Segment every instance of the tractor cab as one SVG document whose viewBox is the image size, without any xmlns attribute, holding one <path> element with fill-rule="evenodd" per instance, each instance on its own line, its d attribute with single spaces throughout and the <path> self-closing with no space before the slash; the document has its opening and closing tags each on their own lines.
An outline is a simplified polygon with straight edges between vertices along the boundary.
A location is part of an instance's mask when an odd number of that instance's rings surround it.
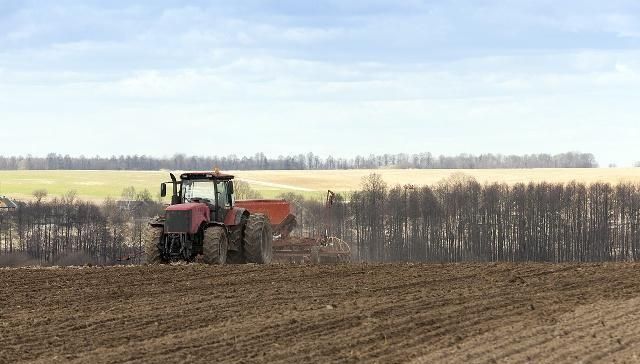
<svg viewBox="0 0 640 364">
<path fill-rule="evenodd" d="M 171 205 L 188 204 L 204 204 L 208 206 L 210 211 L 211 221 L 219 222 L 223 222 L 227 212 L 232 209 L 234 202 L 234 195 L 233 180 L 234 176 L 216 172 L 185 172 L 180 175 L 180 181 L 177 180 L 173 174 L 170 174 L 172 181 L 161 184 L 161 196 L 165 197 L 167 192 L 166 184 L 169 183 L 173 185 L 173 191 Z"/>
</svg>

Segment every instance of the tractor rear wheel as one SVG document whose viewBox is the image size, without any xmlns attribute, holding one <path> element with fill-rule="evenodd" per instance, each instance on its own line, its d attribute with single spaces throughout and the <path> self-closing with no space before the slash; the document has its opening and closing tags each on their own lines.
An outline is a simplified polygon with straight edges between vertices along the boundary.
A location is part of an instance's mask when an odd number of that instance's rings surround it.
<svg viewBox="0 0 640 364">
<path fill-rule="evenodd" d="M 245 226 L 243 242 L 244 248 L 244 254 L 245 258 L 248 263 L 268 264 L 272 261 L 272 249 L 273 238 L 271 225 L 268 218 L 262 214 L 251 214 Z"/>
<path fill-rule="evenodd" d="M 162 263 L 161 255 L 159 247 L 160 240 L 163 235 L 163 227 L 157 227 L 147 224 L 143 231 L 143 235 L 145 258 L 147 264 L 158 264 Z"/>
<path fill-rule="evenodd" d="M 228 246 L 228 240 L 226 232 L 224 228 L 220 226 L 212 226 L 204 229 L 203 252 L 203 259 L 204 263 L 221 265 L 226 263 Z"/>
</svg>

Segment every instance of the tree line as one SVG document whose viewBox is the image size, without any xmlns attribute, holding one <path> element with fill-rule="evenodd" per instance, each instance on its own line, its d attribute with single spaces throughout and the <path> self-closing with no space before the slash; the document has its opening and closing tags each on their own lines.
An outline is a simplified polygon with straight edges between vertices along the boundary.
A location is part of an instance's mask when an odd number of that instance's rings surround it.
<svg viewBox="0 0 640 364">
<path fill-rule="evenodd" d="M 536 183 L 508 185 L 504 184 L 482 184 L 461 174 L 433 186 L 387 185 L 376 173 L 365 178 L 360 190 L 336 197 L 334 205 L 326 211 L 322 201 L 306 200 L 300 195 L 289 193 L 282 196 L 294 205 L 299 225 L 293 232 L 294 236 L 319 237 L 323 235 L 328 217 L 330 235 L 339 237 L 351 244 L 354 260 L 378 262 L 410 261 L 423 262 L 515 262 L 534 261 L 547 262 L 634 261 L 640 259 L 640 185 L 628 183 L 615 184 L 597 183 L 589 185 L 573 182 L 566 184 Z M 152 201 L 143 201 L 147 194 L 124 191 L 138 199 L 138 203 L 107 201 L 100 205 L 76 200 L 73 194 L 49 201 L 37 200 L 21 204 L 17 210 L 0 214 L 0 256 L 20 252 L 42 263 L 55 264 L 71 254 L 81 254 L 90 262 L 98 264 L 115 264 L 141 261 L 141 234 L 148 217 L 161 213 L 163 205 Z"/>
<path fill-rule="evenodd" d="M 46 194 L 41 191 L 34 191 L 35 200 L 25 202 L 18 202 L 18 208 L 14 211 L 0 213 L 0 265 L 14 265 L 22 263 L 51 265 L 55 264 L 68 265 L 95 264 L 112 265 L 126 262 L 137 263 L 142 262 L 142 231 L 149 218 L 160 213 L 162 208 L 160 203 L 152 201 L 149 193 L 143 191 L 136 193 L 129 188 L 123 191 L 123 198 L 127 194 L 133 194 L 136 199 L 116 201 L 109 198 L 99 205 L 91 202 L 77 200 L 73 192 L 66 193 L 63 197 L 45 201 Z"/>
<path fill-rule="evenodd" d="M 395 261 L 460 262 L 464 261 L 509 262 L 536 261 L 548 262 L 599 261 L 626 261 L 640 259 L 640 188 L 638 184 L 624 183 L 613 185 L 606 183 L 587 185 L 575 182 L 565 184 L 535 183 L 510 185 L 494 183 L 482 185 L 470 178 L 461 175 L 434 186 L 387 186 L 378 175 L 371 175 L 364 181 L 362 190 L 353 193 L 332 213 L 336 229 L 334 233 L 351 242 L 357 258 L 366 261 Z"/>
<path fill-rule="evenodd" d="M 361 156 L 350 158 L 335 158 L 331 156 L 323 158 L 311 153 L 270 158 L 261 153 L 250 156 L 189 156 L 182 154 L 177 154 L 171 157 L 161 158 L 142 155 L 125 155 L 106 157 L 87 157 L 83 156 L 75 157 L 51 153 L 44 157 L 24 156 L 0 156 L 0 170 L 158 170 L 162 169 L 177 170 L 209 170 L 215 167 L 225 170 L 324 170 L 347 169 L 407 168 L 422 169 L 479 169 L 502 168 L 592 168 L 598 166 L 594 154 L 588 153 L 570 152 L 552 155 L 548 154 L 513 155 L 489 154 L 474 155 L 462 154 L 455 156 L 433 155 L 429 152 L 416 154 L 385 154 Z"/>
</svg>

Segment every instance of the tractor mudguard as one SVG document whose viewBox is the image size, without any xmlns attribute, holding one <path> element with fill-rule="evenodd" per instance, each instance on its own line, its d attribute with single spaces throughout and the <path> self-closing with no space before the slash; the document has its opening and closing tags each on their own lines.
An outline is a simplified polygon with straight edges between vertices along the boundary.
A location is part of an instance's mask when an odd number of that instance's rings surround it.
<svg viewBox="0 0 640 364">
<path fill-rule="evenodd" d="M 249 216 L 249 212 L 244 208 L 233 207 L 232 209 L 228 211 L 225 217 L 224 221 L 224 225 L 231 226 L 233 226 L 241 224 L 242 219 L 243 215 Z"/>
</svg>

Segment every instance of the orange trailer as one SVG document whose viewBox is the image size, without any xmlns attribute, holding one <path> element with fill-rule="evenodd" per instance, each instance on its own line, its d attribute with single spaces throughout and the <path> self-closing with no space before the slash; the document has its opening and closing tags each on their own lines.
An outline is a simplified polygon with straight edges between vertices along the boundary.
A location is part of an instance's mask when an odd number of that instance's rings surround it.
<svg viewBox="0 0 640 364">
<path fill-rule="evenodd" d="M 274 236 L 273 245 L 273 260 L 282 263 L 330 263 L 349 262 L 351 258 L 350 246 L 340 239 L 334 237 L 310 238 L 293 237 L 289 235 L 297 225 L 292 205 L 287 200 L 240 200 L 235 202 L 235 206 L 246 209 L 252 213 L 259 213 L 268 216 L 271 223 Z"/>
</svg>

